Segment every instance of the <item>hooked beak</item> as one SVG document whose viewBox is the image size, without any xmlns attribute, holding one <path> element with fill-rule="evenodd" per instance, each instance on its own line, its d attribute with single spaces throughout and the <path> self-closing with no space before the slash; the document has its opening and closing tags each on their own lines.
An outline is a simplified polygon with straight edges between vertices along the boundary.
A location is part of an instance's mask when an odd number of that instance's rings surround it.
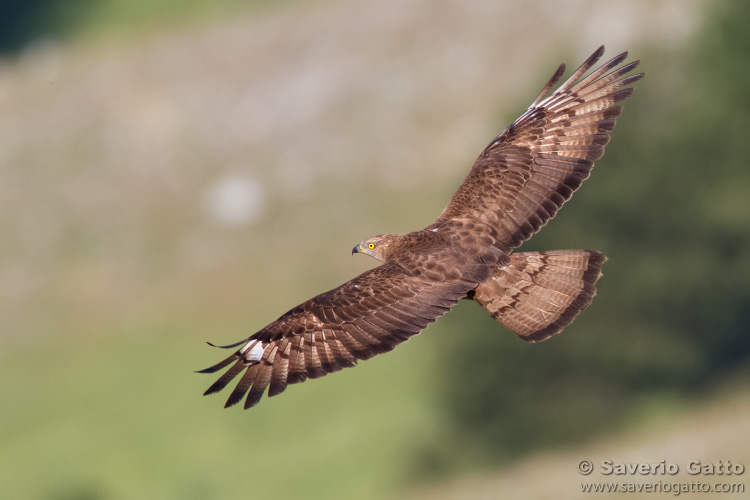
<svg viewBox="0 0 750 500">
<path fill-rule="evenodd" d="M 360 245 L 358 243 L 352 250 L 352 255 L 357 254 L 355 253 L 360 253 L 361 251 Z"/>
</svg>

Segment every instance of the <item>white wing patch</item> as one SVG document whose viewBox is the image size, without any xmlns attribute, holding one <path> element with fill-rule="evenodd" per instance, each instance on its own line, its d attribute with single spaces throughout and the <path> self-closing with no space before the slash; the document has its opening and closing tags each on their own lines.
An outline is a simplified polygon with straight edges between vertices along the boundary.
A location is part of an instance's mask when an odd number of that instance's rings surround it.
<svg viewBox="0 0 750 500">
<path fill-rule="evenodd" d="M 265 349 L 262 344 L 262 343 L 257 340 L 247 344 L 242 350 L 243 356 L 246 361 L 252 363 L 258 363 L 261 359 L 262 356 Z"/>
</svg>

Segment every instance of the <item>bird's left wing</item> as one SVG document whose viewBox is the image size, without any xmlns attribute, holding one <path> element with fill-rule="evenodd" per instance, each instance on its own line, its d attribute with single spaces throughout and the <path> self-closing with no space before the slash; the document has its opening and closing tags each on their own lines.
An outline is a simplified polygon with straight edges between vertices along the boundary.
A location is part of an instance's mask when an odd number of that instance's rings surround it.
<svg viewBox="0 0 750 500">
<path fill-rule="evenodd" d="M 562 64 L 528 110 L 506 130 L 492 141 L 480 155 L 464 181 L 446 207 L 438 220 L 476 220 L 497 231 L 497 246 L 506 253 L 517 247 L 542 227 L 556 212 L 589 175 L 595 161 L 601 158 L 622 108 L 617 104 L 634 92 L 628 85 L 642 78 L 643 74 L 625 76 L 637 66 L 638 60 L 621 66 L 628 52 L 618 55 L 584 77 L 602 55 L 605 49 L 601 46 L 551 96 L 547 95 L 565 71 Z"/>
<path fill-rule="evenodd" d="M 236 404 L 247 394 L 244 409 L 257 405 L 267 387 L 269 397 L 281 393 L 288 385 L 354 366 L 357 362 L 390 350 L 419 332 L 446 312 L 476 284 L 476 278 L 468 275 L 454 275 L 448 280 L 407 272 L 398 264 L 390 263 L 370 270 L 337 288 L 317 296 L 292 309 L 278 319 L 244 341 L 226 347 L 242 346 L 225 360 L 200 372 L 212 373 L 231 365 L 228 371 L 206 391 L 205 395 L 220 391 L 242 372 L 244 373 L 226 403 L 226 407 Z"/>
</svg>

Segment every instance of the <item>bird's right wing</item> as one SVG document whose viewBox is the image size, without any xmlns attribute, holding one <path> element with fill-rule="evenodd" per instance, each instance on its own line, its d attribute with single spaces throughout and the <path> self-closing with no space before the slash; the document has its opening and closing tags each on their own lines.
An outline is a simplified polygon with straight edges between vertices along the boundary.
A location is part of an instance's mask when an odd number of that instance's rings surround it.
<svg viewBox="0 0 750 500">
<path fill-rule="evenodd" d="M 200 372 L 212 373 L 231 365 L 228 371 L 206 391 L 205 395 L 220 391 L 236 377 L 245 372 L 227 401 L 226 407 L 236 404 L 247 394 L 244 409 L 257 405 L 267 387 L 269 397 L 281 393 L 288 385 L 354 366 L 356 362 L 390 350 L 417 333 L 444 314 L 476 285 L 478 277 L 469 275 L 471 268 L 467 267 L 467 272 L 444 269 L 450 276 L 442 275 L 439 267 L 426 274 L 407 273 L 399 264 L 392 263 L 379 266 L 328 292 L 319 295 L 294 308 L 255 334 L 241 342 L 226 347 L 242 346 L 225 360 Z M 476 268 L 486 277 L 488 267 L 477 264 Z"/>
</svg>

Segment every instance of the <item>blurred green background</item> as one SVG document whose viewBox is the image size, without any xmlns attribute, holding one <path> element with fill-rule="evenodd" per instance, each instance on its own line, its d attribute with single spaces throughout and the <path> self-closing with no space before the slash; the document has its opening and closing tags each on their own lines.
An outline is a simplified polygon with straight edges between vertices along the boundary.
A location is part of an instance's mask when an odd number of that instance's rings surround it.
<svg viewBox="0 0 750 500">
<path fill-rule="evenodd" d="M 750 467 L 750 184 L 748 126 L 750 76 L 747 2 L 652 1 L 616 2 L 499 2 L 357 1 L 293 2 L 83 0 L 4 2 L 0 16 L 0 426 L 0 499 L 232 498 L 581 498 L 580 459 L 642 462 L 727 459 Z M 225 398 L 199 396 L 214 379 L 191 372 L 216 363 L 223 354 L 203 342 L 231 343 L 252 333 L 294 305 L 369 268 L 375 261 L 348 256 L 352 245 L 373 234 L 419 229 L 434 220 L 482 148 L 526 107 L 562 60 L 572 69 L 603 42 L 609 57 L 629 48 L 647 75 L 627 104 L 605 156 L 579 193 L 523 250 L 597 248 L 609 256 L 595 303 L 562 334 L 542 344 L 526 344 L 494 323 L 476 304 L 463 303 L 421 335 L 388 354 L 349 370 L 297 386 L 249 411 L 221 409 Z"/>
</svg>

